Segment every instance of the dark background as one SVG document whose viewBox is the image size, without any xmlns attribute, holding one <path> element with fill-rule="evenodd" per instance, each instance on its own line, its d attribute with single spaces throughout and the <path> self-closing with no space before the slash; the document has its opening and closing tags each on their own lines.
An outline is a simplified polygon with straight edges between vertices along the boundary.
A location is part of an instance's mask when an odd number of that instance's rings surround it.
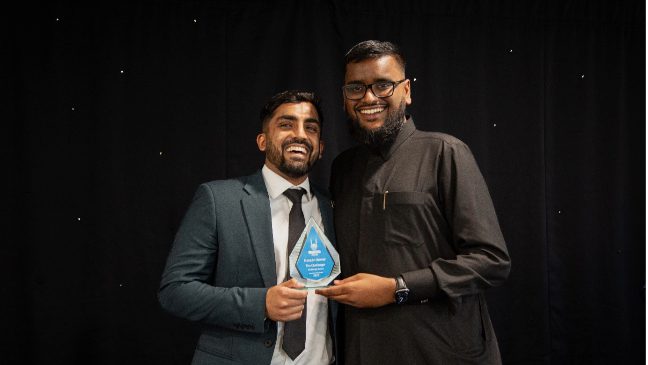
<svg viewBox="0 0 648 365">
<path fill-rule="evenodd" d="M 323 98 L 327 149 L 311 178 L 326 187 L 331 160 L 351 144 L 342 108 L 343 53 L 354 44 L 365 39 L 390 40 L 400 45 L 407 56 L 414 103 L 409 109 L 420 129 L 447 132 L 470 145 L 487 180 L 513 261 L 512 273 L 505 285 L 487 293 L 505 364 L 643 364 L 645 349 L 645 1 L 399 1 L 258 1 L 74 2 L 27 3 L 3 14 L 8 17 L 2 79 L 9 92 L 3 109 L 6 180 L 3 230 L 2 259 L 0 364 L 188 364 L 200 326 L 163 314 L 156 300 L 158 282 L 175 232 L 199 182 L 251 173 L 261 166 L 263 157 L 255 146 L 259 109 L 272 94 L 291 87 L 314 90 Z"/>
</svg>

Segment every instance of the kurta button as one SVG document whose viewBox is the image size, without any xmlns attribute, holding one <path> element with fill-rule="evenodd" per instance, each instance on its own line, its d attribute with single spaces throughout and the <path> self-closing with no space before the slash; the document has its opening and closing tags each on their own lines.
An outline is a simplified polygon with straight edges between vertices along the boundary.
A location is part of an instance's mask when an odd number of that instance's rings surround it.
<svg viewBox="0 0 648 365">
<path fill-rule="evenodd" d="M 273 345 L 273 341 L 270 339 L 266 339 L 264 342 L 264 346 L 268 348 L 272 346 Z"/>
</svg>

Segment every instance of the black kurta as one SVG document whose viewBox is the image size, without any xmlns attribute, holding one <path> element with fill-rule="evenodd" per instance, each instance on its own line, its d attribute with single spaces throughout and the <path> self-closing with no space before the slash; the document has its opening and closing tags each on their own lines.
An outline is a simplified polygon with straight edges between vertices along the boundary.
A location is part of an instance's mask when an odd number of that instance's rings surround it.
<svg viewBox="0 0 648 365">
<path fill-rule="evenodd" d="M 418 131 L 410 117 L 390 148 L 372 152 L 366 146 L 358 146 L 344 152 L 334 160 L 331 179 L 331 192 L 333 196 L 337 242 L 341 258 L 342 274 L 346 277 L 363 272 L 389 277 L 402 275 L 411 291 L 408 304 L 399 305 L 394 304 L 375 309 L 345 308 L 345 363 L 350 365 L 403 364 L 497 364 L 501 362 L 495 337 L 482 293 L 484 289 L 501 284 L 508 276 L 510 261 L 486 184 L 469 149 L 463 142 L 449 135 Z"/>
</svg>

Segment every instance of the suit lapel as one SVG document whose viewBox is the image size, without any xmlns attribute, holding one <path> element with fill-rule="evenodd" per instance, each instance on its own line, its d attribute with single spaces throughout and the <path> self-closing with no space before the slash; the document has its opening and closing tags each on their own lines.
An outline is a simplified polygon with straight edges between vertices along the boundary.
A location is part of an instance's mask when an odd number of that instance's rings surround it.
<svg viewBox="0 0 648 365">
<path fill-rule="evenodd" d="M 256 174 L 249 176 L 248 180 L 243 189 L 250 195 L 243 198 L 241 202 L 247 225 L 248 230 L 265 287 L 270 287 L 276 285 L 277 278 L 276 274 L 270 205 L 267 190 L 260 170 Z"/>
</svg>

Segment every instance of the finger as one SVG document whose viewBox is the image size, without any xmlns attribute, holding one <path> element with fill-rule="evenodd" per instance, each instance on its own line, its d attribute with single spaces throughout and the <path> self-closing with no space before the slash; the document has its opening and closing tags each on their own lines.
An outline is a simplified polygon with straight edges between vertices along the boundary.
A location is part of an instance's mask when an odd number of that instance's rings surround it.
<svg viewBox="0 0 648 365">
<path fill-rule="evenodd" d="M 326 297 L 332 297 L 341 295 L 345 293 L 347 289 L 343 286 L 332 286 L 334 287 L 330 287 L 316 290 L 316 294 L 318 294 L 322 295 Z"/>
<path fill-rule="evenodd" d="M 350 296 L 346 294 L 342 294 L 340 295 L 335 295 L 327 296 L 328 299 L 333 300 L 339 303 L 353 305 L 356 301 L 352 300 Z"/>
<path fill-rule="evenodd" d="M 278 308 L 292 307 L 296 305 L 300 305 L 305 304 L 306 298 L 302 292 L 292 293 L 290 289 L 286 289 L 285 292 L 286 293 L 279 291 L 268 300 L 268 305 Z"/>
<path fill-rule="evenodd" d="M 340 285 L 356 281 L 360 280 L 362 278 L 358 275 L 360 274 L 357 274 L 350 277 L 340 280 L 336 280 L 335 279 L 336 285 Z"/>
<path fill-rule="evenodd" d="M 303 300 L 307 299 L 308 291 L 303 290 L 299 290 L 291 288 L 284 288 L 278 293 L 285 299 L 294 299 Z"/>
<path fill-rule="evenodd" d="M 316 289 L 315 292 L 316 294 L 321 295 L 327 297 L 331 295 L 331 288 L 323 288 L 319 289 Z"/>
<path fill-rule="evenodd" d="M 279 310 L 282 314 L 287 315 L 293 314 L 301 311 L 305 308 L 304 303 L 300 303 L 302 304 L 296 304 L 288 306 L 283 307 Z"/>
<path fill-rule="evenodd" d="M 281 304 L 280 308 L 293 308 L 301 306 L 302 306 L 307 302 L 303 299 L 285 299 Z"/>
<path fill-rule="evenodd" d="M 303 304 L 301 305 L 297 305 L 285 308 L 283 308 L 277 311 L 278 315 L 283 318 L 288 318 L 286 317 L 298 315 L 304 310 L 305 306 Z"/>
<path fill-rule="evenodd" d="M 297 311 L 299 312 L 289 314 L 285 316 L 284 315 L 283 321 L 286 322 L 293 321 L 301 318 L 303 314 L 303 311 Z"/>
</svg>

